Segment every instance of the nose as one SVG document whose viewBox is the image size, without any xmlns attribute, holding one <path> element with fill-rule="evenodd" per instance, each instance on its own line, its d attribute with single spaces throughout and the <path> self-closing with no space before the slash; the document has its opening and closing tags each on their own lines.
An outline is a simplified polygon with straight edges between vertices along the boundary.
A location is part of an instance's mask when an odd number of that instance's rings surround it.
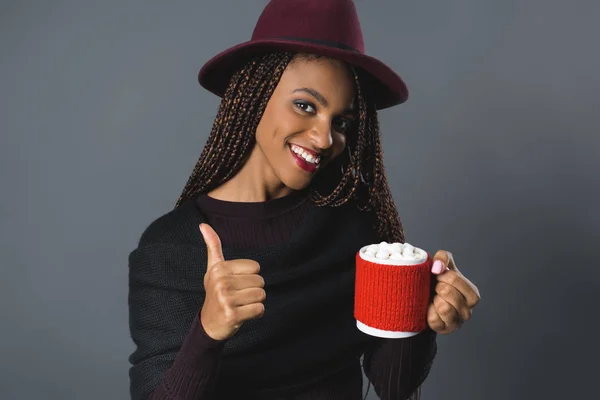
<svg viewBox="0 0 600 400">
<path fill-rule="evenodd" d="M 333 138 L 331 130 L 331 124 L 328 122 L 323 122 L 319 124 L 314 126 L 309 132 L 309 136 L 310 140 L 315 147 L 322 150 L 326 150 L 330 148 L 333 144 Z"/>
</svg>

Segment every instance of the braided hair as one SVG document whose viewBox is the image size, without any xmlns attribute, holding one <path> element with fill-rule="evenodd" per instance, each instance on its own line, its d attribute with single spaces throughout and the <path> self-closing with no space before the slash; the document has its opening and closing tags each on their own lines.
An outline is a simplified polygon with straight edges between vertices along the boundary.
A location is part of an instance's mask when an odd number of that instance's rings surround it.
<svg viewBox="0 0 600 400">
<path fill-rule="evenodd" d="M 296 56 L 307 59 L 321 58 L 317 55 L 276 52 L 255 56 L 233 74 L 223 97 L 206 144 L 176 204 L 176 208 L 188 199 L 215 189 L 235 175 L 240 170 L 255 144 L 255 133 L 270 98 L 287 66 Z M 338 207 L 352 200 L 360 210 L 375 213 L 375 228 L 379 236 L 390 242 L 404 242 L 404 231 L 387 180 L 383 162 L 378 116 L 374 104 L 366 99 L 361 87 L 358 72 L 352 68 L 354 77 L 358 112 L 356 132 L 348 133 L 347 149 L 319 174 L 315 175 L 311 183 L 310 198 L 316 207 Z M 328 195 L 320 193 L 324 188 L 331 188 Z"/>
</svg>

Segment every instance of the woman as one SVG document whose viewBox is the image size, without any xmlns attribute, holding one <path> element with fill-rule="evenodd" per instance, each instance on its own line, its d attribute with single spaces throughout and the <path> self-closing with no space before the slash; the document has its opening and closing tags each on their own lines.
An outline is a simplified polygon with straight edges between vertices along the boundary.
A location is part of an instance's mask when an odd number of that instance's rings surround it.
<svg viewBox="0 0 600 400">
<path fill-rule="evenodd" d="M 359 399 L 363 396 L 360 357 L 364 355 L 363 370 L 382 399 L 417 398 L 436 353 L 436 333 L 450 333 L 468 319 L 479 298 L 477 288 L 458 272 L 449 252 L 438 251 L 433 269 L 438 278 L 428 312 L 428 330 L 408 339 L 374 339 L 357 330 L 353 316 L 354 257 L 359 246 L 382 241 L 404 242 L 403 230 L 384 173 L 376 110 L 405 102 L 408 93 L 402 79 L 381 62 L 363 54 L 362 35 L 353 3 L 349 0 L 311 0 L 300 2 L 272 0 L 262 13 L 251 40 L 226 51 L 209 61 L 199 73 L 200 84 L 223 98 L 207 144 L 174 209 L 151 223 L 142 235 L 138 247 L 130 254 L 130 327 L 137 349 L 129 358 L 132 399 Z"/>
</svg>

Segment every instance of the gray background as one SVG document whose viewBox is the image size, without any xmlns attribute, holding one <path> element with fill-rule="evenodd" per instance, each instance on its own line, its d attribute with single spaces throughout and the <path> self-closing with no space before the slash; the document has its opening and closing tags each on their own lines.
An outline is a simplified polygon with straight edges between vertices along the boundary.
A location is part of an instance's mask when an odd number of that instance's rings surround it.
<svg viewBox="0 0 600 400">
<path fill-rule="evenodd" d="M 403 75 L 412 93 L 407 104 L 381 112 L 386 167 L 409 241 L 429 250 L 452 250 L 460 269 L 481 289 L 482 301 L 465 328 L 439 339 L 439 355 L 423 390 L 423 399 L 568 399 L 593 397 L 598 373 L 598 269 L 600 144 L 598 122 L 600 101 L 599 2 L 545 0 L 357 1 L 368 53 L 380 57 Z M 196 72 L 213 54 L 248 38 L 266 0 L 172 1 L 48 1 L 4 0 L 0 2 L 0 266 L 0 399 L 124 399 L 128 397 L 127 357 L 133 349 L 127 326 L 127 256 L 149 222 L 171 209 L 201 151 L 217 111 L 218 99 L 198 86 Z"/>
</svg>

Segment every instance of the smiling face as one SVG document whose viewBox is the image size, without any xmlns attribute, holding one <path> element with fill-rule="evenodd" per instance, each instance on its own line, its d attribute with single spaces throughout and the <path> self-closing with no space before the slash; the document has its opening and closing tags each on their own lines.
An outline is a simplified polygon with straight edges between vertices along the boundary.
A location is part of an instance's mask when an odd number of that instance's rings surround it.
<svg viewBox="0 0 600 400">
<path fill-rule="evenodd" d="M 262 165 L 262 172 L 267 180 L 267 186 L 273 187 L 279 184 L 293 190 L 300 190 L 307 187 L 315 174 L 343 152 L 351 126 L 355 119 L 353 107 L 355 93 L 353 74 L 343 62 L 324 58 L 308 59 L 304 57 L 296 57 L 285 70 L 269 101 L 256 131 L 256 144 L 248 162 Z"/>
</svg>

